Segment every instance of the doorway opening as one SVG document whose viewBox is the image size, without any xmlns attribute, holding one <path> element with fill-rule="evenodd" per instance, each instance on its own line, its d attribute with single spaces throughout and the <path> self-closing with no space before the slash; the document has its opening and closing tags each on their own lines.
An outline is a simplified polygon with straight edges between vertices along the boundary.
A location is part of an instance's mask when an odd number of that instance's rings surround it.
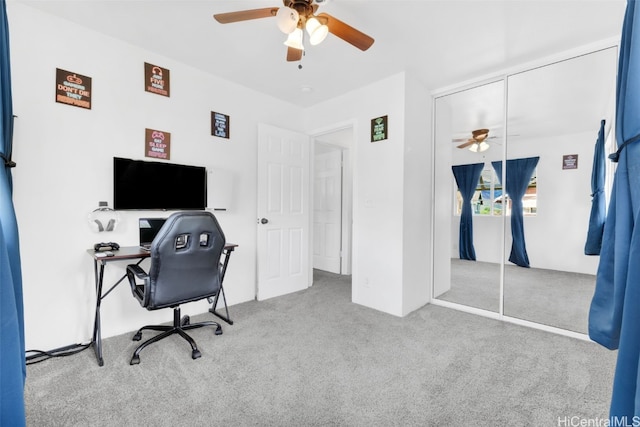
<svg viewBox="0 0 640 427">
<path fill-rule="evenodd" d="M 353 127 L 350 126 L 314 136 L 313 152 L 312 191 L 313 196 L 312 217 L 312 231 L 313 235 L 312 260 L 313 269 L 320 270 L 342 275 L 351 275 L 352 195 L 351 148 L 353 144 Z"/>
</svg>

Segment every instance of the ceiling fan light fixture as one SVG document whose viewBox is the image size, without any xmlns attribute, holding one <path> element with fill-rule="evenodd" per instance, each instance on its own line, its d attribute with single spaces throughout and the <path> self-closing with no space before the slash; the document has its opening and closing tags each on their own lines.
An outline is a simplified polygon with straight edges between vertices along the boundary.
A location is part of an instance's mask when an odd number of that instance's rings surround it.
<svg viewBox="0 0 640 427">
<path fill-rule="evenodd" d="M 320 43 L 325 39 L 328 34 L 329 30 L 327 25 L 321 23 L 316 17 L 312 17 L 306 21 L 305 27 L 310 37 L 309 41 L 311 45 L 316 45 Z"/>
<path fill-rule="evenodd" d="M 489 149 L 490 145 L 487 143 L 483 141 L 484 142 L 476 143 L 472 144 L 469 148 L 470 151 L 475 152 L 483 152 Z"/>
<path fill-rule="evenodd" d="M 288 7 L 282 7 L 277 10 L 276 16 L 278 28 L 285 34 L 290 34 L 295 31 L 298 25 L 299 18 L 299 14 L 295 9 Z"/>
<path fill-rule="evenodd" d="M 284 44 L 289 47 L 300 50 L 304 50 L 303 41 L 303 32 L 300 28 L 296 28 L 293 32 L 289 33 L 288 37 Z"/>
</svg>

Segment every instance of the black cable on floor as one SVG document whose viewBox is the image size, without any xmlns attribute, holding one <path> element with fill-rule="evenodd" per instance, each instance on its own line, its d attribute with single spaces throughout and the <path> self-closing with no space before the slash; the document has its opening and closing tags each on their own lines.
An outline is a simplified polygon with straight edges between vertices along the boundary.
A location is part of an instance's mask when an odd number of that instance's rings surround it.
<svg viewBox="0 0 640 427">
<path fill-rule="evenodd" d="M 73 355 L 85 350 L 91 346 L 91 343 L 84 344 L 74 344 L 67 346 L 47 351 L 35 350 L 26 350 L 26 365 L 34 364 L 41 362 L 50 358 L 59 357 L 63 357 Z"/>
</svg>

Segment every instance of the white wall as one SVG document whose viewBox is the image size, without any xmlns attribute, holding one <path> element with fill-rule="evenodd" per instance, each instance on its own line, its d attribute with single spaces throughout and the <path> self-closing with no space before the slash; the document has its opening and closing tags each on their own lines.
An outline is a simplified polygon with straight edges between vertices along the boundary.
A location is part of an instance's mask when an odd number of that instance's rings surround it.
<svg viewBox="0 0 640 427">
<path fill-rule="evenodd" d="M 409 81 L 403 72 L 313 107 L 306 109 L 307 128 L 310 132 L 348 121 L 354 122 L 355 141 L 353 165 L 354 170 L 352 298 L 354 302 L 395 315 L 401 316 L 427 302 L 429 285 L 426 265 L 428 265 L 429 213 L 427 208 L 428 191 L 416 194 L 414 199 L 408 201 L 404 189 L 406 179 L 409 186 L 406 192 L 413 192 L 423 178 L 426 189 L 430 162 L 427 155 L 429 120 L 428 92 L 422 89 L 416 81 Z M 370 119 L 388 115 L 389 139 L 374 143 L 370 142 Z M 426 220 L 424 226 L 416 224 L 416 217 Z M 410 239 L 406 234 L 412 228 L 416 234 Z M 421 263 L 415 267 L 416 258 Z M 411 210 L 405 217 L 407 207 Z M 421 162 L 422 168 L 416 167 Z"/>
<path fill-rule="evenodd" d="M 431 151 L 431 100 L 422 84 L 414 75 L 406 73 L 405 102 L 404 180 L 403 227 L 404 238 L 403 255 L 403 304 L 402 314 L 405 315 L 420 307 L 430 300 L 429 278 L 431 273 L 430 262 L 432 256 L 430 243 L 431 233 L 431 168 L 425 166 L 432 164 Z"/>
<path fill-rule="evenodd" d="M 92 260 L 85 251 L 98 241 L 115 241 L 123 245 L 137 245 L 137 217 L 169 214 L 161 212 L 122 212 L 120 225 L 114 233 L 93 233 L 86 222 L 87 216 L 101 200 L 112 202 L 112 157 L 117 156 L 144 159 L 144 127 L 171 132 L 171 162 L 203 166 L 222 170 L 232 175 L 233 194 L 230 210 L 216 213 L 229 241 L 240 245 L 231 259 L 225 283 L 226 297 L 232 305 L 255 297 L 256 271 L 256 159 L 257 125 L 262 122 L 290 128 L 292 123 L 301 123 L 303 112 L 296 107 L 209 75 L 180 63 L 10 1 L 7 5 L 10 25 L 14 111 L 16 115 L 13 158 L 18 166 L 13 170 L 15 203 L 19 226 L 23 276 L 26 348 L 49 349 L 91 339 L 94 299 Z M 103 338 L 130 331 L 144 324 L 171 320 L 171 311 L 146 312 L 132 297 L 127 284 L 123 283 L 103 301 Z M 54 102 L 56 67 L 93 77 L 92 110 L 87 110 Z M 160 65 L 171 70 L 171 98 L 144 92 L 143 62 Z M 231 115 L 231 140 L 219 139 L 210 135 L 210 111 Z M 186 305 L 182 311 L 191 314 L 204 312 L 209 306 L 203 301 Z M 105 283 L 110 283 L 123 272 L 122 266 L 108 266 Z"/>
</svg>

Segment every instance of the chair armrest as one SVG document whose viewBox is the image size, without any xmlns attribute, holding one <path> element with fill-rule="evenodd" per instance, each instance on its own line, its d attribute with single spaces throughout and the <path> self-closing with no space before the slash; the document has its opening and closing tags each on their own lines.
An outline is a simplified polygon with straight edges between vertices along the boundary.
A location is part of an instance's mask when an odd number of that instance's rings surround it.
<svg viewBox="0 0 640 427">
<path fill-rule="evenodd" d="M 149 275 L 138 265 L 132 264 L 127 266 L 126 273 L 131 289 L 133 295 L 143 307 L 146 307 L 148 303 L 149 283 Z M 142 280 L 143 284 L 139 284 L 136 279 Z"/>
<path fill-rule="evenodd" d="M 148 275 L 139 265 L 133 264 L 127 266 L 127 275 L 129 275 L 129 271 L 139 279 L 144 280 L 148 279 Z"/>
</svg>

